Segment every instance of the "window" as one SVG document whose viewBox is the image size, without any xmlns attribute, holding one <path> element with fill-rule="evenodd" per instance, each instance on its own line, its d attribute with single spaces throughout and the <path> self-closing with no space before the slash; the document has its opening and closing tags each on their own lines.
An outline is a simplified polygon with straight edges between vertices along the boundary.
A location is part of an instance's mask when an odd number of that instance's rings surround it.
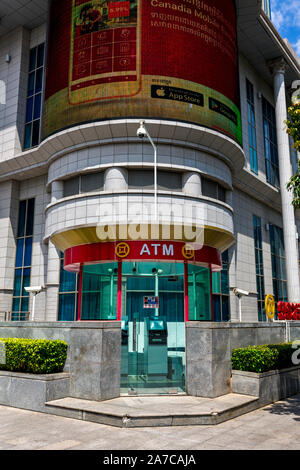
<svg viewBox="0 0 300 470">
<path fill-rule="evenodd" d="M 116 320 L 117 316 L 117 296 L 118 274 L 118 263 L 104 263 L 106 264 L 84 265 L 82 273 L 82 293 L 81 316 L 81 320 Z"/>
<path fill-rule="evenodd" d="M 283 230 L 275 225 L 270 225 L 270 239 L 271 253 L 272 267 L 273 289 L 274 295 L 276 302 L 281 301 L 287 301 L 287 286 L 286 277 L 285 254 L 284 245 Z"/>
<path fill-rule="evenodd" d="M 294 148 L 293 147 L 294 142 L 293 141 L 290 137 L 290 156 L 291 158 L 292 170 L 294 174 L 297 173 L 298 169 L 298 160 L 299 162 L 298 151 Z"/>
<path fill-rule="evenodd" d="M 14 278 L 14 284 L 12 308 L 12 321 L 24 321 L 28 319 L 29 307 L 29 294 L 24 289 L 30 285 L 32 250 L 33 234 L 34 212 L 34 199 L 20 201 L 19 208 L 18 225 L 16 243 L 16 254 Z"/>
<path fill-rule="evenodd" d="M 250 164 L 251 171 L 257 174 L 258 172 L 257 152 L 256 133 L 255 109 L 254 94 L 254 89 L 252 84 L 246 79 L 247 100 L 248 112 L 248 124 L 249 142 Z"/>
<path fill-rule="evenodd" d="M 78 274 L 69 272 L 63 269 L 64 263 L 64 256 L 61 252 L 60 259 L 60 276 L 59 293 L 58 316 L 58 321 L 76 321 L 77 317 L 78 288 Z"/>
<path fill-rule="evenodd" d="M 45 48 L 44 44 L 40 44 L 40 45 L 30 50 L 29 72 L 26 107 L 25 129 L 24 148 L 25 150 L 38 145 L 40 141 L 41 125 L 41 114 L 43 90 L 44 70 L 44 64 Z"/>
<path fill-rule="evenodd" d="M 151 190 L 154 189 L 154 170 L 144 170 L 137 169 L 135 170 L 128 170 L 128 189 L 147 189 Z M 159 190 L 175 191 L 182 192 L 182 173 L 177 172 L 158 170 L 157 175 L 157 185 Z"/>
<path fill-rule="evenodd" d="M 258 321 L 266 321 L 265 308 L 264 302 L 265 300 L 264 270 L 263 261 L 262 236 L 261 219 L 255 215 L 253 216 L 254 238 L 255 253 L 256 273 L 257 294 L 258 310 Z"/>
<path fill-rule="evenodd" d="M 79 177 L 74 177 L 76 178 L 71 178 L 65 181 L 64 182 L 64 192 L 63 196 L 66 197 L 72 196 L 80 193 L 79 186 L 80 188 L 80 182 Z"/>
<path fill-rule="evenodd" d="M 223 202 L 226 202 L 226 192 L 225 188 L 218 183 L 214 181 L 202 177 L 202 195 L 208 197 L 219 200 Z"/>
<path fill-rule="evenodd" d="M 263 116 L 264 138 L 265 158 L 266 170 L 266 174 L 267 182 L 274 186 L 278 187 L 280 186 L 279 179 L 278 146 L 277 145 L 276 124 L 275 111 L 274 109 L 267 100 L 263 98 L 262 101 Z"/>
<path fill-rule="evenodd" d="M 229 276 L 229 263 L 228 250 L 222 254 L 222 258 L 223 268 L 221 272 L 213 273 L 212 276 L 213 306 L 214 318 L 214 322 L 225 322 L 230 321 L 230 299 Z"/>
<path fill-rule="evenodd" d="M 297 172 L 299 163 L 299 157 L 297 149 L 293 149 L 294 160 L 295 172 Z"/>
<path fill-rule="evenodd" d="M 95 192 L 103 190 L 104 186 L 104 172 L 99 172 L 97 173 L 92 173 L 80 175 L 69 179 L 64 181 L 64 197 L 67 197 L 83 193 Z"/>
<path fill-rule="evenodd" d="M 85 193 L 104 190 L 103 189 L 104 185 L 104 173 L 102 172 L 100 173 L 94 173 L 82 175 L 80 178 L 80 191 L 81 193 Z"/>
<path fill-rule="evenodd" d="M 271 20 L 271 9 L 270 0 L 263 0 L 263 9 L 265 12 L 269 17 Z"/>
</svg>

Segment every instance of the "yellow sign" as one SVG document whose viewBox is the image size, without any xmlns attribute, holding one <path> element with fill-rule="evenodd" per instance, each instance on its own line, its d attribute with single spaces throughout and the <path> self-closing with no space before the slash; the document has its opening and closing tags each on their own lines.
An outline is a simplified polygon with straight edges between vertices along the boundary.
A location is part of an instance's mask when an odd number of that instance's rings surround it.
<svg viewBox="0 0 300 470">
<path fill-rule="evenodd" d="M 275 300 L 273 296 L 274 295 L 267 295 L 265 299 L 265 309 L 267 317 L 272 320 L 274 318 L 275 314 Z"/>
<path fill-rule="evenodd" d="M 121 242 L 116 246 L 115 251 L 116 255 L 121 258 L 126 258 L 129 254 L 130 252 L 130 248 L 128 244 L 124 242 Z"/>
</svg>

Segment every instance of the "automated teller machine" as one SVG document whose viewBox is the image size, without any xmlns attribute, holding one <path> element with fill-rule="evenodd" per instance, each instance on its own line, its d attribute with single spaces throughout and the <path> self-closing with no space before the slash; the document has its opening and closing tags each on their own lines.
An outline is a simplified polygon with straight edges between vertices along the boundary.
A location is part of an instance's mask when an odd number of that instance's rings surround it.
<svg viewBox="0 0 300 470">
<path fill-rule="evenodd" d="M 162 375 L 166 376 L 168 373 L 168 348 L 167 341 L 168 335 L 166 317 L 159 317 L 151 316 L 144 319 L 144 351 L 147 375 L 152 376 Z"/>
<path fill-rule="evenodd" d="M 128 343 L 129 333 L 128 322 L 128 318 L 126 317 L 121 323 L 121 350 L 122 348 L 121 355 L 122 358 L 121 363 L 121 375 L 128 375 Z"/>
</svg>

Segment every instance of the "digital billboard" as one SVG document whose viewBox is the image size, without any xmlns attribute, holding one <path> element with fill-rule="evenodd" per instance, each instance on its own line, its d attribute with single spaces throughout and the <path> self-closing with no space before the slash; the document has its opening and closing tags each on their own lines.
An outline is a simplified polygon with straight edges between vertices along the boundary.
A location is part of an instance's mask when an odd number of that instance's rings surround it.
<svg viewBox="0 0 300 470">
<path fill-rule="evenodd" d="M 241 143 L 241 123 L 239 105 L 236 17 L 234 0 L 166 0 L 52 0 L 49 19 L 48 52 L 43 131 L 44 137 L 69 126 L 99 120 L 121 118 L 150 118 L 180 120 L 220 130 Z"/>
</svg>

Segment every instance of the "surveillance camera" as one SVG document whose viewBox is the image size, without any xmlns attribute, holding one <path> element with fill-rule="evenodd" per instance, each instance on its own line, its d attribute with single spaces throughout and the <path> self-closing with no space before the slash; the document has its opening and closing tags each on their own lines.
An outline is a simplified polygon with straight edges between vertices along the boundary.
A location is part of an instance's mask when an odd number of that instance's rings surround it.
<svg viewBox="0 0 300 470">
<path fill-rule="evenodd" d="M 145 129 L 141 128 L 139 128 L 137 132 L 137 136 L 141 139 L 143 139 L 146 135 Z"/>
<path fill-rule="evenodd" d="M 246 291 L 236 288 L 234 288 L 233 291 L 236 296 L 249 296 L 250 292 L 249 294 L 249 291 Z"/>
<path fill-rule="evenodd" d="M 144 126 L 144 121 L 141 121 L 140 124 L 140 126 L 138 130 L 137 131 L 137 136 L 141 139 L 142 139 L 147 136 L 146 130 Z"/>
<path fill-rule="evenodd" d="M 36 294 L 40 293 L 42 291 L 43 287 L 41 286 L 32 286 L 30 287 L 25 287 L 25 291 L 29 293 Z"/>
</svg>

